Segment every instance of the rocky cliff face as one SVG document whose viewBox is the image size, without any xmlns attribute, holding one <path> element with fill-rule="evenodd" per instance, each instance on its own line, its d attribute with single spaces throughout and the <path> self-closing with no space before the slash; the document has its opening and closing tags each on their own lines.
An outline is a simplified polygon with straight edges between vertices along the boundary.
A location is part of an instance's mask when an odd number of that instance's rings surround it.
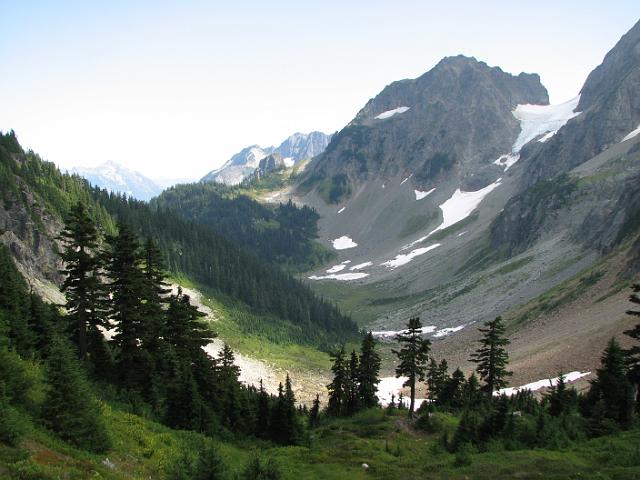
<svg viewBox="0 0 640 480">
<path fill-rule="evenodd" d="M 0 241 L 9 248 L 16 261 L 17 266 L 31 287 L 48 301 L 61 302 L 61 296 L 58 290 L 52 285 L 61 283 L 59 271 L 62 266 L 58 254 L 58 244 L 55 237 L 62 227 L 60 220 L 50 215 L 47 209 L 35 197 L 25 185 L 19 184 L 19 193 L 8 191 L 4 192 L 4 202 L 0 202 Z M 21 161 L 16 156 L 13 161 Z"/>
<path fill-rule="evenodd" d="M 492 243 L 498 248 L 505 247 L 511 253 L 525 251 L 537 238 L 555 231 L 562 231 L 580 245 L 606 253 L 616 246 L 625 234 L 637 227 L 636 212 L 640 163 L 640 148 L 637 137 L 633 133 L 640 124 L 640 22 L 628 32 L 606 56 L 603 62 L 587 78 L 576 109 L 581 113 L 545 143 L 532 142 L 523 151 L 521 160 L 520 193 L 510 200 L 491 228 Z M 572 213 L 561 222 L 555 213 Z"/>
<path fill-rule="evenodd" d="M 517 104 L 548 104 L 548 96 L 537 75 L 524 73 L 514 76 L 471 58 L 458 56 L 444 59 L 431 70 L 417 79 L 394 82 L 367 103 L 350 124 L 334 137 L 324 153 L 315 159 L 307 169 L 307 185 L 319 184 L 329 176 L 344 175 L 355 185 L 373 178 L 405 174 L 412 175 L 414 184 L 426 188 L 443 178 L 453 176 L 459 179 L 463 188 L 474 190 L 485 186 L 495 180 L 502 170 L 493 163 L 499 156 L 510 153 L 521 127 L 512 112 Z"/>
<path fill-rule="evenodd" d="M 590 74 L 581 90 L 580 100 L 577 109 L 581 114 L 566 125 L 559 134 L 545 143 L 534 145 L 522 156 L 527 169 L 522 178 L 523 186 L 528 187 L 538 182 L 568 171 L 602 152 L 611 146 L 619 142 L 630 132 L 640 126 L 640 21 L 626 34 L 606 56 L 601 64 Z"/>
</svg>

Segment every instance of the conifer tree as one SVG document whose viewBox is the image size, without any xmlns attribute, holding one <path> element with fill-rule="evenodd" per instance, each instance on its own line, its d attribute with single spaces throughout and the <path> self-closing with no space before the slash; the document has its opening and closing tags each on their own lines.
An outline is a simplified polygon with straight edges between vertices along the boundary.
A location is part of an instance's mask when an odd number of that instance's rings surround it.
<svg viewBox="0 0 640 480">
<path fill-rule="evenodd" d="M 111 299 L 109 311 L 109 319 L 114 322 L 116 333 L 112 340 L 117 348 L 117 357 L 119 377 L 126 387 L 137 388 L 144 382 L 148 372 L 144 370 L 146 365 L 140 352 L 140 341 L 144 333 L 143 301 L 145 296 L 144 287 L 144 276 L 141 268 L 139 247 L 138 242 L 132 231 L 124 224 L 120 223 L 118 227 L 118 235 L 108 238 L 109 248 L 105 254 L 106 260 L 106 269 L 110 282 L 108 286 Z"/>
<path fill-rule="evenodd" d="M 274 408 L 270 424 L 272 439 L 278 443 L 283 444 L 289 444 L 294 443 L 298 440 L 300 432 L 296 414 L 295 399 L 289 375 L 287 375 L 284 388 L 280 382 L 278 393 L 278 397 Z"/>
<path fill-rule="evenodd" d="M 629 377 L 635 387 L 636 408 L 640 410 L 640 344 L 636 343 L 629 348 L 626 352 L 629 371 Z M 640 283 L 632 284 L 632 293 L 628 299 L 635 305 L 640 305 Z M 640 342 L 640 322 L 632 328 L 623 332 L 637 342 Z M 640 317 L 640 310 L 631 310 L 631 309 L 626 312 L 629 315 L 636 317 Z"/>
<path fill-rule="evenodd" d="M 347 415 L 351 415 L 357 411 L 360 407 L 359 396 L 358 394 L 359 390 L 359 360 L 355 350 L 353 350 L 350 357 L 347 374 L 347 379 L 346 392 L 347 396 L 346 401 L 346 407 L 345 412 Z"/>
<path fill-rule="evenodd" d="M 470 407 L 472 406 L 476 407 L 481 398 L 480 385 L 478 379 L 475 373 L 471 373 L 468 378 L 463 388 L 463 400 L 466 407 Z"/>
<path fill-rule="evenodd" d="M 221 389 L 222 401 L 222 413 L 225 423 L 232 428 L 237 428 L 243 422 L 242 413 L 239 405 L 241 396 L 239 379 L 240 369 L 235 363 L 235 356 L 233 351 L 229 345 L 225 343 L 222 350 L 218 353 L 218 358 L 216 363 L 219 374 L 219 381 Z"/>
<path fill-rule="evenodd" d="M 505 327 L 500 316 L 493 320 L 485 323 L 485 327 L 478 330 L 483 333 L 483 337 L 480 341 L 481 346 L 476 352 L 472 354 L 470 361 L 477 364 L 476 370 L 481 378 L 485 383 L 483 390 L 489 399 L 493 396 L 493 392 L 508 385 L 507 378 L 513 373 L 507 370 L 508 358 L 508 354 L 505 348 L 510 343 L 505 334 Z"/>
<path fill-rule="evenodd" d="M 422 325 L 418 317 L 414 317 L 409 320 L 406 331 L 397 335 L 396 339 L 402 346 L 400 350 L 391 350 L 397 356 L 401 363 L 396 367 L 396 377 L 404 376 L 408 377 L 403 386 L 410 388 L 410 398 L 409 413 L 410 417 L 414 413 L 416 381 L 424 381 L 426 369 L 426 364 L 430 350 L 431 342 L 427 339 L 421 338 L 421 331 Z"/>
<path fill-rule="evenodd" d="M 256 415 L 256 435 L 262 438 L 267 438 L 269 433 L 270 409 L 269 395 L 267 393 L 264 388 L 262 379 L 261 378 L 258 394 L 258 401 Z"/>
<path fill-rule="evenodd" d="M 92 335 L 92 331 L 97 331 L 97 327 L 106 325 L 101 307 L 104 291 L 99 275 L 100 261 L 97 251 L 99 238 L 95 224 L 88 215 L 83 204 L 80 202 L 71 208 L 65 227 L 60 236 L 64 244 L 64 249 L 60 256 L 64 262 L 64 267 L 61 272 L 65 277 L 62 288 L 67 300 L 67 315 L 71 322 L 74 339 L 78 346 L 80 358 L 85 360 L 90 350 L 89 338 L 101 340 L 101 336 Z"/>
<path fill-rule="evenodd" d="M 633 388 L 627 376 L 626 358 L 624 352 L 616 340 L 612 338 L 605 349 L 601 358 L 601 366 L 597 370 L 596 379 L 592 381 L 587 397 L 590 404 L 595 406 L 599 401 L 604 408 L 604 417 L 614 421 L 625 428 L 632 422 L 634 406 L 633 395 Z"/>
<path fill-rule="evenodd" d="M 50 351 L 47 358 L 47 367 L 46 371 L 49 388 L 42 410 L 42 417 L 45 425 L 55 432 L 63 439 L 81 448 L 93 451 L 100 452 L 107 450 L 110 446 L 110 442 L 103 419 L 100 405 L 93 395 L 80 366 L 74 358 L 71 349 L 63 340 L 57 338 L 52 341 Z"/>
<path fill-rule="evenodd" d="M 338 416 L 343 415 L 345 410 L 347 395 L 347 384 L 348 368 L 346 363 L 344 347 L 342 347 L 336 354 L 332 356 L 333 364 L 331 369 L 334 376 L 333 381 L 327 386 L 329 393 L 327 412 L 329 415 Z"/>
<path fill-rule="evenodd" d="M 567 388 L 564 372 L 560 371 L 558 376 L 558 380 L 555 386 L 552 386 L 546 397 L 549 404 L 549 412 L 553 417 L 558 417 L 568 412 L 571 408 L 576 398 L 576 392 Z"/>
<path fill-rule="evenodd" d="M 319 394 L 317 394 L 313 402 L 312 407 L 309 413 L 309 428 L 315 428 L 319 426 L 320 416 L 320 405 Z"/>
<path fill-rule="evenodd" d="M 143 319 L 141 327 L 141 347 L 155 356 L 160 348 L 160 340 L 164 335 L 166 317 L 163 306 L 167 303 L 166 296 L 170 291 L 165 280 L 164 262 L 160 250 L 152 239 L 148 238 L 143 247 L 142 269 L 143 275 L 143 301 L 141 307 Z"/>
<path fill-rule="evenodd" d="M 373 407 L 378 405 L 377 388 L 380 380 L 379 376 L 381 361 L 379 354 L 376 351 L 376 342 L 371 332 L 368 332 L 364 337 L 361 344 L 360 363 L 358 383 L 358 394 L 361 405 L 365 408 Z"/>
<path fill-rule="evenodd" d="M 439 400 L 439 404 L 446 405 L 455 408 L 461 408 L 463 401 L 463 390 L 465 383 L 465 378 L 463 373 L 458 367 L 453 373 L 451 377 L 446 379 L 438 400 Z"/>
<path fill-rule="evenodd" d="M 190 304 L 190 297 L 183 293 L 182 289 L 178 288 L 177 294 L 169 296 L 169 304 L 165 328 L 165 340 L 177 351 L 179 356 L 193 360 L 202 355 L 202 347 L 208 345 L 216 335 L 200 320 L 206 315 Z M 234 356 L 229 346 L 225 346 L 222 352 L 225 366 L 229 366 L 236 374 L 238 369 L 233 370 Z"/>
</svg>

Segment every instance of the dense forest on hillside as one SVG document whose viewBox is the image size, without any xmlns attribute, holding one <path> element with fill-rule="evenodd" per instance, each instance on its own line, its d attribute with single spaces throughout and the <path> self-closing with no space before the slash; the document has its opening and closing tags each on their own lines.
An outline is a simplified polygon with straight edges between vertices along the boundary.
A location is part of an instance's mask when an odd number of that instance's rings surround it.
<svg viewBox="0 0 640 480">
<path fill-rule="evenodd" d="M 61 173 L 52 163 L 45 162 L 33 152 L 23 152 L 13 132 L 0 136 L 0 181 L 5 209 L 9 209 L 14 202 L 19 202 L 27 209 L 33 210 L 33 202 L 28 201 L 27 196 L 36 197 L 39 208 L 63 220 L 74 202 L 82 202 L 89 214 L 107 234 L 114 234 L 116 221 L 126 224 L 141 238 L 151 237 L 156 239 L 169 271 L 175 276 L 185 276 L 199 283 L 211 294 L 223 296 L 232 302 L 239 302 L 264 317 L 272 317 L 286 331 L 280 338 L 285 341 L 313 344 L 322 348 L 328 348 L 357 334 L 357 327 L 353 321 L 340 313 L 334 305 L 317 297 L 310 289 L 289 275 L 243 251 L 208 227 L 188 220 L 159 206 L 151 207 L 145 203 L 93 187 L 80 177 Z M 35 224 L 42 221 L 42 212 L 30 213 Z"/>
<path fill-rule="evenodd" d="M 320 216 L 314 210 L 306 206 L 298 207 L 290 202 L 273 206 L 261 204 L 244 194 L 241 187 L 231 187 L 215 183 L 196 183 L 173 186 L 151 201 L 152 206 L 165 210 L 171 210 L 178 212 L 186 218 L 208 226 L 244 250 L 251 253 L 268 262 L 296 271 L 304 271 L 326 262 L 332 257 L 331 253 L 314 241 L 318 236 L 317 222 Z"/>
</svg>

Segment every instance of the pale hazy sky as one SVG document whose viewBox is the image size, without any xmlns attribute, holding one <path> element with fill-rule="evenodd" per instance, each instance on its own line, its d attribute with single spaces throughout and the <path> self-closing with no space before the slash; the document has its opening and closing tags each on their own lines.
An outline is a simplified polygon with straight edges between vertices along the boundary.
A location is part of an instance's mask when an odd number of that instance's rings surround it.
<svg viewBox="0 0 640 480">
<path fill-rule="evenodd" d="M 219 1 L 10 1 L 0 0 L 0 130 L 15 129 L 22 144 L 64 167 L 79 165 L 92 166 L 110 159 L 153 177 L 201 177 L 245 146 L 256 143 L 265 146 L 276 144 L 295 131 L 335 131 L 341 129 L 373 95 L 394 80 L 416 77 L 433 67 L 442 57 L 463 53 L 515 74 L 522 71 L 539 73 L 555 104 L 576 96 L 589 71 L 600 63 L 605 54 L 640 17 L 637 1 L 393 1 Z"/>
</svg>

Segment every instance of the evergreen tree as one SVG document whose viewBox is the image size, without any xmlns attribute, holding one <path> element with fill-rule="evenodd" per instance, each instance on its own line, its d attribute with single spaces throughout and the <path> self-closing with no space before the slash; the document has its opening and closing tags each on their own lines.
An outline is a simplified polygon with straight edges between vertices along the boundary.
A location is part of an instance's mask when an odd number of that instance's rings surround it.
<svg viewBox="0 0 640 480">
<path fill-rule="evenodd" d="M 359 379 L 360 373 L 359 360 L 355 350 L 353 350 L 350 357 L 347 373 L 346 395 L 347 393 L 345 413 L 350 416 L 360 409 L 359 394 Z"/>
<path fill-rule="evenodd" d="M 169 296 L 169 306 L 166 314 L 165 339 L 178 353 L 182 358 L 188 358 L 192 361 L 202 356 L 202 347 L 208 345 L 216 335 L 200 320 L 206 315 L 190 304 L 190 297 L 183 293 L 182 289 L 178 288 L 177 294 Z M 238 370 L 233 368 L 234 357 L 230 347 L 226 346 L 222 352 L 225 367 L 231 368 L 237 378 Z"/>
<path fill-rule="evenodd" d="M 463 388 L 463 397 L 464 405 L 468 408 L 473 407 L 477 408 L 481 398 L 480 384 L 476 375 L 473 372 L 468 378 Z"/>
<path fill-rule="evenodd" d="M 396 339 L 402 347 L 400 350 L 392 350 L 393 353 L 398 356 L 400 363 L 396 368 L 396 377 L 404 376 L 408 377 L 403 386 L 410 388 L 410 400 L 409 413 L 410 417 L 414 413 L 416 381 L 424 381 L 426 369 L 426 364 L 430 350 L 431 341 L 421 338 L 421 331 L 422 325 L 418 317 L 414 317 L 409 320 L 406 331 L 397 335 Z"/>
<path fill-rule="evenodd" d="M 332 382 L 327 386 L 329 393 L 327 412 L 329 415 L 338 416 L 343 415 L 345 411 L 347 398 L 348 368 L 346 364 L 344 346 L 338 352 L 332 356 L 333 364 L 331 369 L 334 377 Z"/>
<path fill-rule="evenodd" d="M 493 392 L 508 385 L 507 378 L 513 374 L 507 370 L 508 358 L 508 354 L 505 348 L 510 342 L 505 335 L 505 328 L 500 315 L 495 320 L 486 322 L 484 328 L 478 329 L 483 334 L 483 338 L 480 340 L 481 346 L 471 357 L 470 361 L 477 364 L 476 370 L 485 384 L 483 388 L 486 395 L 491 398 Z"/>
<path fill-rule="evenodd" d="M 97 326 L 105 326 L 104 315 L 101 308 L 104 291 L 99 276 L 100 262 L 99 257 L 96 253 L 98 246 L 98 232 L 94 222 L 89 216 L 83 204 L 79 202 L 70 210 L 65 227 L 60 236 L 65 246 L 60 256 L 64 262 L 64 267 L 61 272 L 65 277 L 62 288 L 67 300 L 67 315 L 72 324 L 72 331 L 79 350 L 80 358 L 85 360 L 90 350 L 89 339 L 101 340 L 101 336 L 91 335 L 92 331 L 97 331 Z M 92 351 L 100 347 L 94 345 Z"/>
<path fill-rule="evenodd" d="M 264 388 L 262 378 L 260 381 L 260 387 L 258 393 L 258 400 L 256 416 L 256 435 L 262 438 L 267 438 L 269 434 L 270 408 L 269 396 Z"/>
<path fill-rule="evenodd" d="M 93 395 L 80 366 L 74 358 L 70 348 L 60 339 L 53 339 L 47 362 L 47 378 L 49 389 L 42 410 L 42 417 L 45 425 L 55 432 L 64 440 L 84 449 L 99 452 L 107 450 L 111 444 L 104 424 L 100 405 Z"/>
<path fill-rule="evenodd" d="M 288 444 L 295 443 L 299 438 L 300 432 L 300 428 L 296 414 L 295 399 L 289 375 L 287 375 L 284 388 L 280 382 L 278 393 L 278 397 L 273 412 L 271 422 L 271 429 L 272 439 L 278 443 L 283 444 Z"/>
<path fill-rule="evenodd" d="M 358 395 L 361 405 L 365 408 L 373 407 L 378 405 L 377 388 L 380 380 L 379 376 L 381 361 L 379 354 L 376 351 L 376 342 L 371 332 L 368 332 L 362 340 L 360 358 L 360 365 L 358 383 Z"/>
<path fill-rule="evenodd" d="M 232 429 L 237 430 L 240 425 L 244 423 L 240 406 L 241 394 L 241 387 L 239 382 L 240 368 L 235 363 L 235 356 L 233 351 L 229 345 L 225 343 L 222 350 L 218 353 L 218 358 L 216 363 L 219 374 L 219 382 L 221 389 L 222 416 L 226 424 Z"/>
<path fill-rule="evenodd" d="M 558 381 L 555 386 L 552 386 L 546 396 L 549 406 L 549 412 L 553 417 L 558 417 L 570 411 L 571 407 L 574 405 L 576 397 L 576 392 L 572 389 L 568 389 L 563 372 L 561 371 L 558 376 Z"/>
<path fill-rule="evenodd" d="M 148 373 L 145 369 L 148 363 L 141 353 L 140 342 L 144 335 L 144 320 L 143 301 L 145 297 L 145 289 L 144 276 L 140 262 L 140 254 L 138 242 L 131 230 L 121 222 L 118 226 L 119 234 L 108 238 L 109 248 L 105 254 L 107 274 L 110 280 L 108 286 L 111 299 L 109 311 L 109 319 L 114 322 L 116 331 L 113 341 L 117 348 L 117 359 L 120 381 L 127 387 L 136 389 L 143 385 Z"/>
<path fill-rule="evenodd" d="M 595 405 L 600 402 L 604 409 L 604 417 L 614 421 L 624 427 L 628 427 L 632 421 L 634 408 L 633 387 L 627 376 L 626 359 L 624 352 L 616 340 L 612 338 L 605 349 L 601 358 L 601 367 L 597 369 L 596 379 L 592 381 L 587 397 L 590 404 Z"/>
<path fill-rule="evenodd" d="M 309 413 L 309 428 L 315 428 L 319 426 L 320 414 L 320 405 L 319 394 L 317 394 L 313 402 L 312 407 Z"/>
<path fill-rule="evenodd" d="M 640 344 L 635 343 L 626 352 L 629 370 L 629 377 L 635 388 L 636 408 L 640 410 Z M 632 303 L 636 305 L 640 305 L 640 283 L 632 284 L 632 293 L 629 298 Z M 635 340 L 636 342 L 640 342 L 640 322 L 632 328 L 623 332 L 628 336 Z M 626 314 L 636 317 L 640 317 L 640 310 L 628 310 Z"/>
<path fill-rule="evenodd" d="M 465 378 L 463 373 L 458 367 L 453 373 L 451 377 L 446 379 L 439 398 L 439 404 L 446 405 L 454 408 L 458 408 L 462 407 L 463 401 L 463 391 L 465 383 Z"/>
</svg>

